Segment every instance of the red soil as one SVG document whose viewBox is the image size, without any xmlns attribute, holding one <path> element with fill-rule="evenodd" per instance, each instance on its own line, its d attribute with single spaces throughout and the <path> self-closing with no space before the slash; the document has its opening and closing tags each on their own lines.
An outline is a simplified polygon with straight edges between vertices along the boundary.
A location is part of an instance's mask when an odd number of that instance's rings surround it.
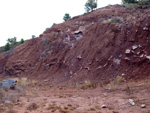
<svg viewBox="0 0 150 113">
<path fill-rule="evenodd" d="M 80 16 L 75 17 L 61 24 L 57 24 L 47 30 L 37 38 L 34 38 L 19 46 L 9 53 L 5 53 L 0 56 L 0 71 L 1 75 L 14 75 L 18 77 L 24 76 L 33 79 L 37 79 L 42 82 L 46 84 L 69 84 L 80 83 L 88 79 L 96 83 L 103 82 L 107 82 L 112 80 L 117 76 L 122 76 L 127 79 L 144 79 L 150 77 L 150 61 L 149 63 L 150 57 L 150 14 L 148 9 L 128 9 L 121 6 L 118 5 L 114 6 L 109 6 L 104 8 L 98 9 L 90 13 Z M 111 20 L 107 19 L 111 17 Z M 115 22 L 111 21 L 115 19 Z"/>
</svg>

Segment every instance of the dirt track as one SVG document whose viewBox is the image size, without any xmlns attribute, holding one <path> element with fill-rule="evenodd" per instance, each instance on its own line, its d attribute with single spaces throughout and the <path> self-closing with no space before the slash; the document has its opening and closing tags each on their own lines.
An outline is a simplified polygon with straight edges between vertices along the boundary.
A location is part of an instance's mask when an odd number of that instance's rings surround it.
<svg viewBox="0 0 150 113">
<path fill-rule="evenodd" d="M 52 88 L 50 89 L 45 87 L 38 88 L 37 92 L 33 92 L 34 88 L 29 87 L 27 92 L 25 96 L 19 98 L 19 101 L 10 105 L 9 110 L 15 110 L 15 113 L 149 113 L 150 111 L 150 82 L 148 81 L 144 81 L 140 82 L 134 82 L 126 83 L 115 85 L 109 84 L 105 86 L 103 86 L 103 88 L 98 86 L 96 89 L 89 89 L 83 90 L 79 88 L 72 89 L 72 88 Z M 7 105 L 5 105 L 1 107 L 4 109 L 1 113 L 7 113 Z M 133 99 L 135 103 L 134 107 L 129 103 L 129 99 Z M 145 108 L 141 108 L 142 103 L 143 104 L 147 105 L 146 106 Z M 33 103 L 37 104 L 33 107 L 29 104 Z M 101 108 L 103 104 L 107 107 L 105 108 Z"/>
</svg>

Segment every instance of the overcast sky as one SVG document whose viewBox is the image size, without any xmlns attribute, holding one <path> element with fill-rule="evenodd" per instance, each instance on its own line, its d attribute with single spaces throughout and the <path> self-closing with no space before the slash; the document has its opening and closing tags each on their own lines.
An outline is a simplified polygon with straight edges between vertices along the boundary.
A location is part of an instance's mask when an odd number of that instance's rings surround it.
<svg viewBox="0 0 150 113">
<path fill-rule="evenodd" d="M 63 21 L 63 17 L 65 13 L 69 13 L 72 17 L 75 16 L 82 14 L 85 12 L 84 6 L 87 0 L 0 0 L 0 46 L 2 46 L 6 44 L 6 41 L 8 38 L 17 37 L 18 42 L 21 38 L 28 39 L 30 39 L 32 35 L 38 36 L 47 28 L 52 27 L 50 26 L 54 23 L 62 23 Z M 98 8 L 103 7 L 109 4 L 120 4 L 121 2 L 121 0 L 98 0 Z"/>
</svg>

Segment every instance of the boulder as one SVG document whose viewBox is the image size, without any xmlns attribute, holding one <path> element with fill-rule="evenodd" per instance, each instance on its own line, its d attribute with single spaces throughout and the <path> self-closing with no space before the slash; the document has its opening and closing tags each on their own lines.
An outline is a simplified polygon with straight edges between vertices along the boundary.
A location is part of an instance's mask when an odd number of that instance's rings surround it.
<svg viewBox="0 0 150 113">
<path fill-rule="evenodd" d="M 15 88 L 17 81 L 13 80 L 3 80 L 5 81 L 1 81 L 0 84 L 0 88 L 4 89 L 5 90 L 11 89 L 15 89 Z"/>
<path fill-rule="evenodd" d="M 27 106 L 27 110 L 36 110 L 38 107 L 36 103 L 32 103 Z"/>
</svg>

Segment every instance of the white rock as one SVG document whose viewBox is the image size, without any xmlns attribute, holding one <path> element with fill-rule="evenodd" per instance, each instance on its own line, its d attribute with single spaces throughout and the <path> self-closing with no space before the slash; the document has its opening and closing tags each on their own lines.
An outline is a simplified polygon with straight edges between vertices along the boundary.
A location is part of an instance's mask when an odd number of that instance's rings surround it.
<svg viewBox="0 0 150 113">
<path fill-rule="evenodd" d="M 107 106 L 106 105 L 102 105 L 101 108 L 107 108 Z"/>
<path fill-rule="evenodd" d="M 121 60 L 119 59 L 115 59 L 114 57 L 113 62 L 114 63 L 118 65 L 120 65 Z"/>
<path fill-rule="evenodd" d="M 150 60 L 150 56 L 146 56 L 146 58 Z"/>
<path fill-rule="evenodd" d="M 126 57 L 123 59 L 126 60 L 130 61 L 130 58 Z"/>
<path fill-rule="evenodd" d="M 132 51 L 130 49 L 126 49 L 125 52 L 127 54 L 128 54 Z"/>
<path fill-rule="evenodd" d="M 143 104 L 142 103 L 141 108 L 145 108 L 146 106 L 147 105 Z"/>
<path fill-rule="evenodd" d="M 125 76 L 125 73 L 120 74 L 123 76 Z"/>
<path fill-rule="evenodd" d="M 133 45 L 135 46 L 132 46 L 133 51 L 134 50 L 138 48 L 138 45 Z"/>
<path fill-rule="evenodd" d="M 12 104 L 12 102 L 7 100 L 6 99 L 4 103 L 7 104 Z"/>
<path fill-rule="evenodd" d="M 139 45 L 137 45 L 141 48 L 143 46 Z"/>
<path fill-rule="evenodd" d="M 122 105 L 125 105 L 129 102 L 123 102 Z"/>
<path fill-rule="evenodd" d="M 82 59 L 81 55 L 80 55 L 76 57 L 79 59 Z"/>
<path fill-rule="evenodd" d="M 141 53 L 140 58 L 143 58 L 144 56 L 144 54 L 142 54 Z"/>
<path fill-rule="evenodd" d="M 130 98 L 128 102 L 133 106 L 135 105 L 134 101 L 131 99 Z"/>
<path fill-rule="evenodd" d="M 143 30 L 148 30 L 148 28 L 146 27 L 144 27 Z"/>
</svg>

